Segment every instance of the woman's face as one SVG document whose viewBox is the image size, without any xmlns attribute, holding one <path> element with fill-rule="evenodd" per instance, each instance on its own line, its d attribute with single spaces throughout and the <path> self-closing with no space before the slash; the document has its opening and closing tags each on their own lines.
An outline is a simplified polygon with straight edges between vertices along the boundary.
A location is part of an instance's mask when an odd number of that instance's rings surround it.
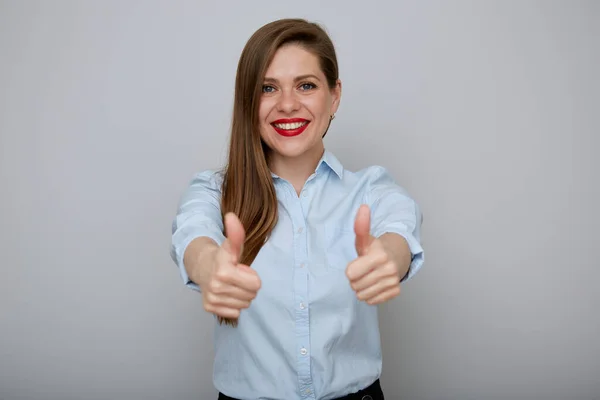
<svg viewBox="0 0 600 400">
<path fill-rule="evenodd" d="M 341 93 L 341 85 L 339 81 L 333 90 L 328 87 L 326 78 L 320 67 L 318 58 L 314 55 L 298 45 L 285 45 L 278 50 L 266 73 L 259 111 L 260 126 L 262 139 L 274 153 L 273 156 L 280 158 L 294 158 L 307 155 L 319 158 L 323 150 L 322 137 L 328 126 L 331 116 L 337 111 Z"/>
</svg>

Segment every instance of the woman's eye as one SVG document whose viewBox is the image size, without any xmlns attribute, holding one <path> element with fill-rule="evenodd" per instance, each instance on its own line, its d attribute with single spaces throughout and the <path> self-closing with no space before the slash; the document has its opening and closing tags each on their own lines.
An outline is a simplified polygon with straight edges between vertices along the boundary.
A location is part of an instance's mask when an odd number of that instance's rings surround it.
<svg viewBox="0 0 600 400">
<path fill-rule="evenodd" d="M 275 89 L 271 86 L 267 85 L 263 85 L 262 90 L 265 93 L 272 93 Z"/>
<path fill-rule="evenodd" d="M 314 84 L 310 83 L 305 83 L 300 86 L 300 88 L 303 90 L 310 90 L 315 88 L 316 86 Z"/>
</svg>

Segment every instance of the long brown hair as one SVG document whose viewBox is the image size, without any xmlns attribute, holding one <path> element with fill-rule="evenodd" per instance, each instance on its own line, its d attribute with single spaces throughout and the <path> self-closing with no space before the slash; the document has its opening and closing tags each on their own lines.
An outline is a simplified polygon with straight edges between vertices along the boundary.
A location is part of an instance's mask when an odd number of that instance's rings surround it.
<svg viewBox="0 0 600 400">
<path fill-rule="evenodd" d="M 269 149 L 262 140 L 260 134 L 260 122 L 258 116 L 264 78 L 267 70 L 277 50 L 284 45 L 293 43 L 301 46 L 319 58 L 320 66 L 331 89 L 335 88 L 338 78 L 338 66 L 334 45 L 324 29 L 317 24 L 301 19 L 282 19 L 264 25 L 253 34 L 245 45 L 238 63 L 235 86 L 235 92 L 228 160 L 225 170 L 222 189 L 221 208 L 223 217 L 227 212 L 233 212 L 238 216 L 246 232 L 246 237 L 239 262 L 250 266 L 278 221 L 278 202 L 268 162 Z M 219 317 L 219 322 L 237 326 L 237 320 Z"/>
</svg>

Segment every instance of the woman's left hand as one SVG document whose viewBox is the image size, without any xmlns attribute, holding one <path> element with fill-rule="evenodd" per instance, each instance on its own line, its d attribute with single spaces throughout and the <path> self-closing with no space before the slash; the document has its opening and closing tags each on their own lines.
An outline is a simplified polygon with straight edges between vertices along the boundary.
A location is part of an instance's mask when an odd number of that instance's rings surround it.
<svg viewBox="0 0 600 400">
<path fill-rule="evenodd" d="M 384 243 L 381 239 L 373 237 L 370 233 L 370 211 L 367 205 L 362 205 L 358 211 L 354 227 L 356 238 L 355 244 L 358 257 L 347 266 L 346 273 L 352 288 L 356 293 L 359 300 L 364 301 L 371 305 L 381 304 L 399 295 L 401 278 L 399 266 L 394 258 L 386 249 Z"/>
</svg>

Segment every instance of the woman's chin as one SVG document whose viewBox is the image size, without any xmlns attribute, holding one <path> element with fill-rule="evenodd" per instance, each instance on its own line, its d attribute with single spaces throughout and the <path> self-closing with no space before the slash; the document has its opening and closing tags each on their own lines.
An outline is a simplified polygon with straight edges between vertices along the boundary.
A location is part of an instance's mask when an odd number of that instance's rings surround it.
<svg viewBox="0 0 600 400">
<path fill-rule="evenodd" d="M 318 153 L 322 152 L 323 147 L 322 143 L 313 144 L 303 143 L 295 143 L 290 142 L 286 143 L 278 143 L 274 149 L 278 156 L 285 158 L 295 158 L 314 153 Z"/>
</svg>

